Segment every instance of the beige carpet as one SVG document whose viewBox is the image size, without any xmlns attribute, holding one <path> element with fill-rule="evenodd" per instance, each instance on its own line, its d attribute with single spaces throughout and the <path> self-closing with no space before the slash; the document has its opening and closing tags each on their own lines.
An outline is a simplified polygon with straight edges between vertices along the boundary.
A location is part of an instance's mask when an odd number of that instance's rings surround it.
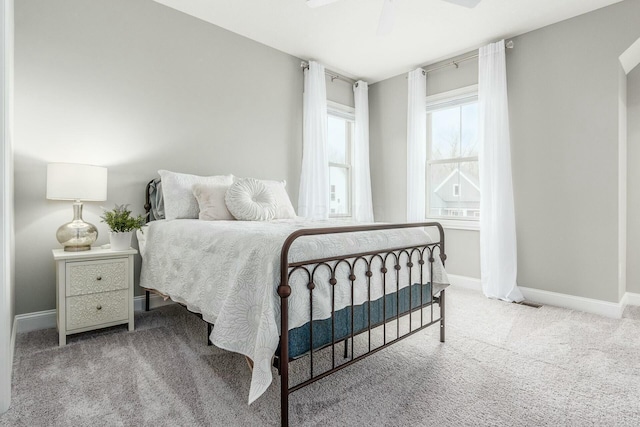
<svg viewBox="0 0 640 427">
<path fill-rule="evenodd" d="M 542 426 L 613 426 L 640 426 L 640 310 L 629 311 L 626 318 L 617 320 L 546 306 L 539 309 L 489 300 L 472 291 L 450 288 L 447 297 L 448 320 L 446 344 L 438 343 L 438 327 L 430 328 L 357 364 L 291 395 L 291 425 L 298 426 L 449 426 Z M 122 327 L 70 337 L 68 346 L 59 349 L 54 329 L 18 335 L 14 366 L 12 408 L 0 418 L 1 426 L 255 426 L 279 424 L 279 379 L 254 405 L 246 405 L 250 375 L 244 357 L 206 346 L 206 325 L 180 307 L 166 307 L 137 315 L 137 331 L 129 333 Z"/>
</svg>

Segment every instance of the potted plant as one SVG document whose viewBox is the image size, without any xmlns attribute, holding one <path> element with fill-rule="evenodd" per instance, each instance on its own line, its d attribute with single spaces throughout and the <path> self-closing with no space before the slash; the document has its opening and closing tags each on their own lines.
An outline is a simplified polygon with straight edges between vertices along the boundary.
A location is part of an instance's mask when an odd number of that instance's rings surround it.
<svg viewBox="0 0 640 427">
<path fill-rule="evenodd" d="M 145 223 L 145 216 L 139 215 L 136 217 L 131 216 L 131 212 L 128 208 L 129 205 L 117 205 L 111 210 L 104 210 L 103 216 L 101 216 L 102 222 L 106 223 L 110 229 L 110 241 L 111 249 L 117 251 L 126 250 L 130 248 L 133 231 L 140 229 Z"/>
</svg>

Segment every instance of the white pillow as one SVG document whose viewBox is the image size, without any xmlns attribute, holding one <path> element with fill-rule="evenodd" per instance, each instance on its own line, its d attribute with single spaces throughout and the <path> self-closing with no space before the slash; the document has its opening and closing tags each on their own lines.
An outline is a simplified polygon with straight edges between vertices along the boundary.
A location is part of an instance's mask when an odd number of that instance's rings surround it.
<svg viewBox="0 0 640 427">
<path fill-rule="evenodd" d="M 197 201 L 192 190 L 194 184 L 224 184 L 231 185 L 233 182 L 233 175 L 209 176 L 207 177 L 173 172 L 165 170 L 159 170 L 158 172 L 161 177 L 166 219 L 190 218 L 194 219 L 198 217 L 199 210 Z"/>
<path fill-rule="evenodd" d="M 193 187 L 193 193 L 198 203 L 199 211 L 199 219 L 211 221 L 214 220 L 236 220 L 227 208 L 225 201 L 225 195 L 230 186 L 225 184 L 212 184 L 208 185 L 200 184 L 195 184 Z"/>
<path fill-rule="evenodd" d="M 264 183 L 252 178 L 244 178 L 236 181 L 227 191 L 225 197 L 225 201 L 228 209 L 235 218 L 239 220 L 257 221 L 272 220 L 276 213 L 276 203 L 275 198 L 272 193 Z"/>
<path fill-rule="evenodd" d="M 296 218 L 296 213 L 286 190 L 286 181 L 261 180 L 271 191 L 275 198 L 276 199 L 277 209 L 274 219 L 292 219 Z"/>
</svg>

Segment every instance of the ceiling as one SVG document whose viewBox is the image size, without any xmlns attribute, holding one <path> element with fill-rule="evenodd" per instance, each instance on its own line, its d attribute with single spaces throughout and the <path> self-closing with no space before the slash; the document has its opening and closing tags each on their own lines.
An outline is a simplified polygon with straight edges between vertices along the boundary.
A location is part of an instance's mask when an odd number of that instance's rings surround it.
<svg viewBox="0 0 640 427">
<path fill-rule="evenodd" d="M 299 58 L 316 60 L 324 64 L 327 68 L 353 78 L 361 78 L 372 83 L 406 72 L 416 67 L 436 62 L 477 48 L 487 43 L 511 37 L 615 3 L 622 0 L 482 0 L 477 7 L 470 9 L 440 0 L 394 0 L 396 7 L 395 24 L 391 33 L 385 36 L 377 36 L 377 27 L 384 0 L 341 0 L 319 8 L 309 8 L 304 0 L 154 0 L 160 3 L 201 19 Z"/>
</svg>

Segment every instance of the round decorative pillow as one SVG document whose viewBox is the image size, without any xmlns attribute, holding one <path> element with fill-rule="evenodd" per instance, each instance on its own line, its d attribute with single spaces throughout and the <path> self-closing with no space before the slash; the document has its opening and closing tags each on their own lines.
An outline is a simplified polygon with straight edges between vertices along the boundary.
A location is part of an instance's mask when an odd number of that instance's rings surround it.
<svg viewBox="0 0 640 427">
<path fill-rule="evenodd" d="M 275 216 L 277 211 L 276 199 L 270 190 L 264 183 L 252 178 L 243 178 L 237 180 L 227 191 L 225 195 L 225 202 L 228 210 L 237 220 L 258 221 L 272 220 Z"/>
</svg>

